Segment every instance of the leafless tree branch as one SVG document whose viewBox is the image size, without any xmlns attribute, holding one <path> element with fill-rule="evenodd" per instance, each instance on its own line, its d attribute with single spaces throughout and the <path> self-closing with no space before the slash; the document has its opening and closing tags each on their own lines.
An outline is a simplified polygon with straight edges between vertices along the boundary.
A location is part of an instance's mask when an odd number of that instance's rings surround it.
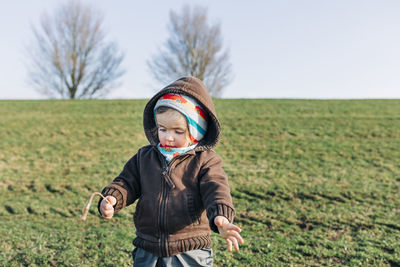
<svg viewBox="0 0 400 267">
<path fill-rule="evenodd" d="M 34 41 L 27 48 L 29 55 L 29 79 L 33 86 L 41 92 L 51 97 L 58 96 L 62 98 L 88 98 L 97 97 L 104 94 L 116 86 L 118 80 L 124 72 L 120 67 L 124 56 L 115 43 L 106 41 L 102 26 L 103 17 L 97 13 L 92 7 L 85 6 L 76 1 L 70 1 L 56 9 L 54 16 L 43 14 L 39 28 L 32 27 Z"/>
<path fill-rule="evenodd" d="M 194 76 L 202 80 L 209 90 L 212 96 L 217 97 L 221 95 L 223 90 L 232 80 L 232 68 L 229 62 L 229 51 L 222 51 L 222 38 L 219 24 L 209 25 L 207 21 L 207 10 L 199 7 L 191 8 L 185 5 L 181 14 L 171 11 L 168 28 L 170 36 L 158 53 L 149 60 L 147 64 L 154 78 L 161 83 L 165 84 L 182 76 Z"/>
</svg>

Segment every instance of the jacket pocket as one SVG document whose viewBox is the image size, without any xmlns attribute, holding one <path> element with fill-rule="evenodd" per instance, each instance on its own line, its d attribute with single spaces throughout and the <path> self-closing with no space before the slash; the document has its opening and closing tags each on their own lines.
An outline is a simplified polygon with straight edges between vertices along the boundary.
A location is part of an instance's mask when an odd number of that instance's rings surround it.
<svg viewBox="0 0 400 267">
<path fill-rule="evenodd" d="M 189 214 L 188 201 L 188 197 L 183 191 L 173 193 L 169 197 L 168 206 L 166 211 L 167 221 L 167 228 L 168 233 L 173 234 L 191 225 L 192 224 L 191 219 Z"/>
<path fill-rule="evenodd" d="M 197 205 L 196 206 L 196 201 L 193 195 L 192 194 L 188 194 L 187 197 L 187 207 L 189 218 L 190 224 L 197 225 L 201 223 L 201 212 L 202 212 L 201 208 Z"/>
<path fill-rule="evenodd" d="M 136 226 L 138 225 L 139 221 L 138 221 L 140 217 L 140 209 L 142 208 L 142 204 L 143 196 L 141 196 L 138 201 L 136 205 L 136 208 L 134 214 L 134 222 Z"/>
<path fill-rule="evenodd" d="M 142 195 L 138 201 L 134 215 L 134 221 L 136 230 L 144 234 L 150 235 L 156 237 L 158 236 L 159 228 L 159 215 L 158 217 L 159 209 L 159 201 L 157 197 L 153 195 Z"/>
</svg>

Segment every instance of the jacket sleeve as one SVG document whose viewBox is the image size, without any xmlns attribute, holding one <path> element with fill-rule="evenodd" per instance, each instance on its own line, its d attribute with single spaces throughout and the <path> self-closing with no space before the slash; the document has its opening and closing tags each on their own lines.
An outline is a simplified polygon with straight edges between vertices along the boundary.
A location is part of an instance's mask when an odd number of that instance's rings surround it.
<svg viewBox="0 0 400 267">
<path fill-rule="evenodd" d="M 141 195 L 140 178 L 138 168 L 139 164 L 138 159 L 138 154 L 136 154 L 126 163 L 122 171 L 112 182 L 102 190 L 102 194 L 106 197 L 107 196 L 111 196 L 115 197 L 117 201 L 114 207 L 114 212 L 116 213 L 126 206 L 131 204 Z M 99 206 L 100 208 L 101 199 L 98 205 L 99 214 L 100 213 Z"/>
<path fill-rule="evenodd" d="M 200 173 L 199 182 L 200 186 L 200 190 L 205 207 L 211 230 L 218 233 L 218 229 L 214 222 L 214 218 L 217 216 L 223 216 L 227 218 L 232 224 L 235 212 L 230 193 L 230 189 L 228 184 L 228 180 L 227 176 L 222 168 L 222 161 L 220 157 L 216 154 L 202 166 Z"/>
</svg>

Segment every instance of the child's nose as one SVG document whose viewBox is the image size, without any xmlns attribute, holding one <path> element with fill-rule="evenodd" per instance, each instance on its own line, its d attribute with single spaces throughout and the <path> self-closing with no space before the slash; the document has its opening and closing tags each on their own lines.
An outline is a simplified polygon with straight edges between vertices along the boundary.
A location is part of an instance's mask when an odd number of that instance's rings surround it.
<svg viewBox="0 0 400 267">
<path fill-rule="evenodd" d="M 173 137 L 171 133 L 167 133 L 166 139 L 169 141 L 172 141 L 173 139 Z"/>
</svg>

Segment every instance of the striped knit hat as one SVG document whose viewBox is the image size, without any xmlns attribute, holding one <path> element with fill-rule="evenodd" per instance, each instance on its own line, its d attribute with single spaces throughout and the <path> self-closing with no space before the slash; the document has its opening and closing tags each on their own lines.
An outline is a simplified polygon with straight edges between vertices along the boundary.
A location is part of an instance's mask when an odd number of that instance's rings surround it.
<svg viewBox="0 0 400 267">
<path fill-rule="evenodd" d="M 207 130 L 207 116 L 205 111 L 195 99 L 186 95 L 169 93 L 162 96 L 157 102 L 154 108 L 154 114 L 159 106 L 163 106 L 172 108 L 178 111 L 184 115 L 187 120 L 189 129 L 189 136 L 192 144 L 198 143 L 204 136 Z"/>
</svg>

